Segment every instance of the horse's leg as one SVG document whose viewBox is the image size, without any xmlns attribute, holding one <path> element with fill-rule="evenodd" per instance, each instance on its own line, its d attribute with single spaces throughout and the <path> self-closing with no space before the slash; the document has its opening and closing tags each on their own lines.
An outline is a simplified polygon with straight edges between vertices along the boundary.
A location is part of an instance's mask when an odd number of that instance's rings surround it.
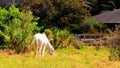
<svg viewBox="0 0 120 68">
<path fill-rule="evenodd" d="M 38 57 L 38 43 L 36 39 L 35 42 L 34 46 L 35 50 L 35 57 Z"/>
<path fill-rule="evenodd" d="M 42 45 L 40 45 L 39 51 L 39 55 L 41 58 L 42 54 Z"/>
<path fill-rule="evenodd" d="M 44 57 L 44 54 L 46 46 L 43 46 L 42 49 L 41 56 Z"/>
</svg>

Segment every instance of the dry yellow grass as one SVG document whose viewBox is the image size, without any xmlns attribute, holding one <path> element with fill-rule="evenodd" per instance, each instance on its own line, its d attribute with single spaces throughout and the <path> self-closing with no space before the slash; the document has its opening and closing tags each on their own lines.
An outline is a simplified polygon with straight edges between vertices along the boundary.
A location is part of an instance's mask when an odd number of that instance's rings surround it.
<svg viewBox="0 0 120 68">
<path fill-rule="evenodd" d="M 120 61 L 109 61 L 109 53 L 108 49 L 104 48 L 102 48 L 99 50 L 95 50 L 95 47 L 85 47 L 82 49 L 77 50 L 72 48 L 60 49 L 55 50 L 55 54 L 54 56 L 50 56 L 47 52 L 46 50 L 45 55 L 45 57 L 43 58 L 34 58 L 34 53 L 32 52 L 28 54 L 23 54 L 17 55 L 13 53 L 11 54 L 9 54 L 10 52 L 6 50 L 7 51 L 0 51 L 0 68 L 119 68 L 120 66 Z"/>
</svg>

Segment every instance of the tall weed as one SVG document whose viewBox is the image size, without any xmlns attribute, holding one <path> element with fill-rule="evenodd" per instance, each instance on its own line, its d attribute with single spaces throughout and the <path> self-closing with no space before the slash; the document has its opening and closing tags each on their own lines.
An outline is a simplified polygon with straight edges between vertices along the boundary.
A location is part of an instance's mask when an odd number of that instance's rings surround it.
<svg viewBox="0 0 120 68">
<path fill-rule="evenodd" d="M 107 42 L 109 43 L 108 46 L 110 50 L 110 59 L 113 60 L 120 60 L 120 25 L 118 25 L 117 24 L 116 29 L 112 34 L 111 32 L 111 37 L 109 41 Z"/>
</svg>

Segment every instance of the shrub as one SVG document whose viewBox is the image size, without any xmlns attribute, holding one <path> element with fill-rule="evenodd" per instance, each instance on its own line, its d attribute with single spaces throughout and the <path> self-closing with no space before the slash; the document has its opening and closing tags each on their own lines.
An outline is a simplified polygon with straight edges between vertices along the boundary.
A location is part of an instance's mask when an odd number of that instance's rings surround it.
<svg viewBox="0 0 120 68">
<path fill-rule="evenodd" d="M 54 40 L 53 39 L 53 35 L 52 30 L 48 29 L 45 29 L 44 31 L 50 41 Z"/>
<path fill-rule="evenodd" d="M 107 27 L 103 24 L 98 22 L 94 19 L 89 17 L 86 17 L 83 22 L 83 23 L 80 24 L 80 29 L 81 33 L 94 33 L 103 32 L 105 27 Z"/>
<path fill-rule="evenodd" d="M 88 22 L 83 22 L 85 23 L 80 24 L 80 29 L 81 33 L 93 33 L 94 29 L 95 29 L 93 25 L 92 24 Z"/>
<path fill-rule="evenodd" d="M 56 28 L 53 32 L 54 38 L 53 36 L 53 41 L 54 43 L 53 44 L 55 48 L 63 48 L 67 47 L 68 38 L 70 34 L 71 33 L 67 30 L 66 29 L 62 30 Z"/>
<path fill-rule="evenodd" d="M 31 44 L 33 31 L 36 30 L 35 27 L 36 26 L 37 28 L 36 23 L 37 23 L 35 19 L 34 19 L 31 11 L 22 11 L 20 12 L 18 8 L 16 8 L 13 6 L 11 6 L 8 10 L 0 8 L 0 11 L 3 11 L 1 12 L 0 13 L 0 28 L 1 26 L 0 31 L 0 36 L 4 38 L 2 38 L 4 41 L 3 45 L 5 43 L 7 44 L 4 46 L 8 47 L 6 46 L 9 45 L 9 47 L 13 48 L 18 53 L 22 52 L 22 51 L 26 45 L 30 45 Z M 37 17 L 36 19 L 38 20 Z"/>
<path fill-rule="evenodd" d="M 55 29 L 53 32 L 54 37 L 53 35 L 53 41 L 54 43 L 53 44 L 56 49 L 59 48 L 66 48 L 73 47 L 77 49 L 83 48 L 85 44 L 84 43 L 80 41 L 76 38 L 74 36 L 70 35 L 70 32 L 66 29 L 61 30 L 59 29 Z"/>
</svg>

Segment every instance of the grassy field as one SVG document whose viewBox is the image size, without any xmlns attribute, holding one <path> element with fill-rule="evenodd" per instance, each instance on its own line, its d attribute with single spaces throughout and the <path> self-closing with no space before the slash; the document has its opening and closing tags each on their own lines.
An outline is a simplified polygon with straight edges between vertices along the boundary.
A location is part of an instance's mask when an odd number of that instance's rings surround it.
<svg viewBox="0 0 120 68">
<path fill-rule="evenodd" d="M 50 56 L 47 52 L 46 50 L 45 55 L 45 57 L 43 58 L 34 58 L 34 53 L 32 52 L 29 54 L 13 55 L 8 54 L 10 55 L 7 54 L 9 53 L 2 51 L 0 51 L 0 68 L 120 68 L 120 61 L 109 61 L 109 53 L 108 49 L 102 47 L 100 50 L 96 50 L 94 49 L 96 48 L 88 46 L 90 47 L 85 47 L 82 49 L 77 50 L 72 48 L 61 49 L 55 50 L 55 54 L 54 56 Z"/>
</svg>

